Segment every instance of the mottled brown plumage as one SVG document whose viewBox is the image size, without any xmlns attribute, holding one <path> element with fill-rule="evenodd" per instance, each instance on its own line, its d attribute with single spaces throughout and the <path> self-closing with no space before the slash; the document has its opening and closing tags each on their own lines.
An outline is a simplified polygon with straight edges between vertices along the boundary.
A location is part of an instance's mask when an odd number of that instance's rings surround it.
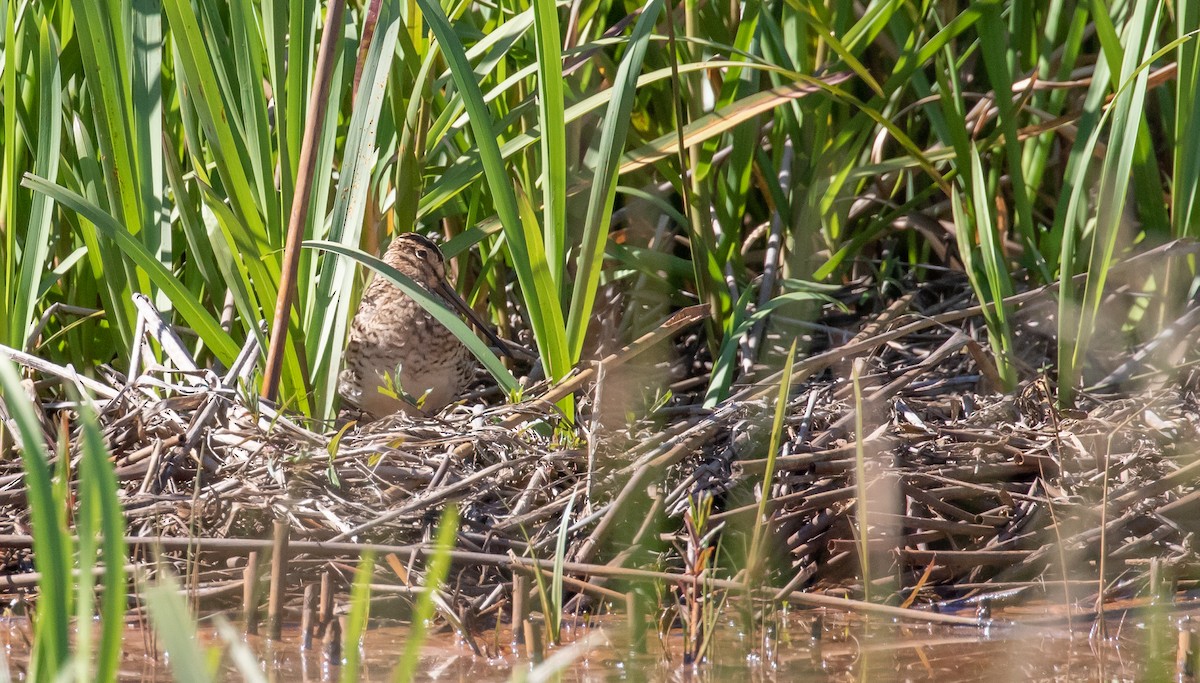
<svg viewBox="0 0 1200 683">
<path fill-rule="evenodd" d="M 339 392 L 344 399 L 370 416 L 376 418 L 399 412 L 410 414 L 433 414 L 459 397 L 473 375 L 474 357 L 458 339 L 414 300 L 385 278 L 376 276 L 365 291 L 351 326 L 349 344 L 345 355 L 346 365 L 339 377 Z M 489 332 L 447 282 L 444 257 L 433 241 L 414 233 L 403 233 L 394 238 L 383 257 L 384 262 L 400 271 L 450 307 L 466 315 L 481 330 Z M 387 379 L 391 376 L 390 388 L 400 397 L 390 396 Z"/>
</svg>

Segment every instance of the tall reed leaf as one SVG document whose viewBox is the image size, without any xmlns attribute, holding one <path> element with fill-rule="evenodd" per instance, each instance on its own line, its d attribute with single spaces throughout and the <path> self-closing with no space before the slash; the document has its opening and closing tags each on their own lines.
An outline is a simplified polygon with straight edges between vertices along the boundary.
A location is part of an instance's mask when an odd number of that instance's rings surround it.
<svg viewBox="0 0 1200 683">
<path fill-rule="evenodd" d="M 6 314 L 3 325 L 7 326 L 7 345 L 23 349 L 34 322 L 34 312 L 40 296 L 40 284 L 54 237 L 54 225 L 52 221 L 53 200 L 42 193 L 33 193 L 29 207 L 28 224 L 18 227 L 12 215 L 6 231 L 12 241 L 23 230 L 25 235 L 21 256 L 20 275 L 14 282 L 10 276 L 6 283 L 10 293 L 0 305 L 13 307 Z M 58 176 L 62 122 L 61 71 L 59 66 L 57 41 L 44 18 L 38 25 L 37 67 L 34 73 L 39 91 L 35 115 L 37 122 L 34 173 L 53 182 Z M 17 68 L 17 58 L 15 46 L 11 46 L 5 68 Z M 15 176 L 10 187 L 10 202 L 15 200 Z M 10 258 L 15 258 L 10 247 L 7 252 Z M 15 139 L 10 138 L 10 145 L 18 144 Z"/>
<path fill-rule="evenodd" d="M 1014 55 L 1009 42 L 1011 36 L 1001 21 L 1002 6 L 995 4 L 981 3 L 984 7 L 978 29 L 983 60 L 996 96 L 994 100 L 999 112 L 998 122 L 1004 135 L 1002 151 L 1009 177 L 1016 210 L 1015 220 L 1017 231 L 1026 247 L 1025 254 L 1028 263 L 1038 268 L 1045 280 L 1050 279 L 1051 274 L 1039 250 L 1037 227 L 1034 223 L 1034 217 L 1023 165 L 1023 148 L 1019 133 L 1018 110 L 1012 101 L 1013 77 L 1009 58 Z"/>
<path fill-rule="evenodd" d="M 1070 404 L 1099 314 L 1108 271 L 1114 259 L 1118 236 L 1124 217 L 1125 204 L 1138 133 L 1144 116 L 1149 72 L 1146 66 L 1153 53 L 1161 7 L 1158 3 L 1143 2 L 1138 3 L 1123 31 L 1124 50 L 1118 80 L 1121 85 L 1106 116 L 1111 115 L 1111 129 L 1100 172 L 1095 225 L 1088 262 L 1088 271 L 1078 317 L 1060 315 L 1060 325 L 1075 319 L 1075 329 L 1061 332 L 1059 341 L 1060 401 Z M 1063 270 L 1062 306 L 1069 306 L 1071 289 L 1066 281 L 1072 273 L 1066 266 Z"/>
<path fill-rule="evenodd" d="M 155 284 L 169 296 L 182 317 L 199 335 L 222 363 L 231 364 L 240 350 L 229 335 L 185 287 L 144 245 L 123 229 L 117 221 L 103 210 L 72 191 L 36 176 L 27 175 L 23 183 L 27 187 L 50 196 L 62 205 L 75 211 L 93 223 L 105 238 L 116 244 L 132 262 L 142 269 Z"/>
<path fill-rule="evenodd" d="M 360 245 L 363 220 L 376 152 L 375 141 L 380 112 L 395 51 L 400 22 L 394 3 L 384 2 L 381 8 L 373 39 L 361 67 L 361 79 L 350 123 L 331 221 L 329 241 L 354 246 Z M 315 416 L 319 418 L 329 415 L 337 395 L 337 380 L 342 361 L 349 320 L 352 315 L 351 300 L 355 272 L 354 263 L 329 254 L 322 261 L 305 337 L 316 395 Z"/>
<path fill-rule="evenodd" d="M 863 598 L 866 603 L 872 600 L 872 575 L 870 562 L 868 482 L 866 478 L 864 412 L 866 407 L 864 403 L 861 382 L 861 374 L 865 361 L 859 357 L 853 361 L 851 376 L 854 400 L 855 476 L 856 515 L 858 551 L 863 583 Z"/>
<path fill-rule="evenodd" d="M 766 510 L 771 493 L 777 457 L 783 441 L 784 421 L 786 417 L 791 387 L 792 374 L 797 346 L 797 340 L 793 340 L 785 359 L 778 392 L 767 454 L 767 464 L 763 475 L 762 486 L 753 527 L 746 566 L 746 580 L 753 585 L 761 580 L 765 561 L 762 550 L 764 530 L 769 527 Z"/>
<path fill-rule="evenodd" d="M 538 301 L 554 302 L 558 300 L 558 288 L 541 235 L 538 229 L 537 218 L 528 197 L 521 191 L 518 198 L 525 244 Z M 540 312 L 545 322 L 544 328 L 545 340 L 543 356 L 548 367 L 560 369 L 563 373 L 572 364 L 568 352 L 562 310 L 556 305 L 552 305 Z M 558 404 L 568 419 L 573 417 L 573 397 L 569 395 Z"/>
<path fill-rule="evenodd" d="M 188 607 L 182 596 L 182 586 L 165 568 L 159 578 L 142 590 L 152 628 L 158 639 L 159 646 L 165 649 L 173 677 L 180 683 L 209 683 L 216 680 L 197 629 L 197 618 Z"/>
<path fill-rule="evenodd" d="M 41 435 L 41 428 L 21 386 L 19 375 L 10 361 L 0 357 L 0 389 L 6 409 L 16 428 L 31 520 L 36 567 L 40 575 L 34 641 L 29 674 L 30 680 L 51 680 L 64 668 L 68 657 L 70 619 L 72 615 L 70 590 L 72 562 L 72 543 L 56 503 L 46 447 Z"/>
<path fill-rule="evenodd" d="M 567 321 L 567 337 L 570 358 L 577 359 L 581 356 L 583 343 L 592 314 L 605 247 L 607 243 L 620 163 L 630 125 L 630 116 L 635 102 L 637 81 L 649 44 L 649 39 L 663 7 L 663 0 L 649 0 L 642 9 L 625 54 L 615 75 L 613 91 L 602 125 L 596 164 L 588 198 L 588 204 Z"/>
<path fill-rule="evenodd" d="M 550 308 L 561 306 L 557 298 L 542 301 L 526 243 L 513 184 L 505 167 L 498 140 L 498 133 L 464 49 L 440 5 L 434 0 L 416 0 L 449 65 L 453 79 L 465 106 L 490 193 L 505 235 L 505 242 L 518 278 L 537 346 L 550 377 L 555 380 L 565 375 L 570 370 L 555 360 L 563 356 L 550 346 L 553 333 Z M 578 354 L 569 354 L 573 359 Z"/>
<path fill-rule="evenodd" d="M 561 40 L 558 12 L 555 0 L 533 0 L 537 60 L 538 106 L 540 138 L 544 241 L 547 262 L 557 291 L 562 291 L 567 244 L 566 228 L 567 150 Z"/>
<path fill-rule="evenodd" d="M 1015 388 L 1018 379 L 1012 357 L 1013 350 L 1012 327 L 1004 300 L 1012 295 L 1013 288 L 1001 240 L 992 217 L 992 200 L 987 188 L 978 151 L 974 146 L 969 146 L 969 153 L 971 204 L 972 211 L 968 214 L 964 209 L 956 189 L 951 192 L 952 207 L 960 256 L 969 279 L 981 304 L 998 372 L 1004 384 L 1000 389 L 1007 392 Z"/>
<path fill-rule="evenodd" d="M 1180 38 L 1188 37 L 1177 48 L 1178 73 L 1176 77 L 1174 132 L 1176 143 L 1174 152 L 1171 193 L 1171 212 L 1173 232 L 1176 237 L 1200 235 L 1200 145 L 1179 142 L 1200 140 L 1200 42 L 1195 31 L 1189 31 L 1189 27 L 1200 27 L 1200 2 L 1192 0 L 1178 3 L 1177 8 L 1176 29 Z"/>
<path fill-rule="evenodd" d="M 578 490 L 575 490 L 569 498 L 560 523 L 556 539 L 550 597 L 550 612 L 546 615 L 549 620 L 551 642 L 559 643 L 561 639 L 561 633 L 564 603 L 563 598 L 563 585 L 564 567 L 567 550 L 567 543 L 571 521 L 572 512 Z"/>
</svg>

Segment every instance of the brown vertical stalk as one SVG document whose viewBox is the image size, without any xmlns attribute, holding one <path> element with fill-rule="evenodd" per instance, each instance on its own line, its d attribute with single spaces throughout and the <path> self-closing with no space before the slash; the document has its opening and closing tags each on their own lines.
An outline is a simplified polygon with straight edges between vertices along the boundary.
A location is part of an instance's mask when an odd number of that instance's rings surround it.
<svg viewBox="0 0 1200 683">
<path fill-rule="evenodd" d="M 272 401 L 276 399 L 287 337 L 291 308 L 295 293 L 301 243 L 307 217 L 317 151 L 317 137 L 322 126 L 328 104 L 329 84 L 337 53 L 336 46 L 341 34 L 345 0 L 330 0 L 327 9 L 324 30 L 318 53 L 318 61 L 308 107 L 308 113 L 298 166 L 298 173 L 292 202 L 277 301 L 265 365 L 261 396 Z"/>
<path fill-rule="evenodd" d="M 340 619 L 332 619 L 327 628 L 324 640 L 325 651 L 328 658 L 333 662 L 341 663 L 342 658 L 342 644 L 341 639 L 342 631 L 342 627 Z"/>
<path fill-rule="evenodd" d="M 259 614 L 258 607 L 258 593 L 259 551 L 251 551 L 248 555 L 247 564 L 244 570 L 243 598 L 244 608 L 244 627 L 246 635 L 257 635 Z"/>
<path fill-rule="evenodd" d="M 1185 616 L 1178 624 L 1176 662 L 1176 680 L 1183 680 L 1189 676 L 1189 666 L 1191 662 L 1196 633 L 1192 629 L 1190 618 Z"/>
<path fill-rule="evenodd" d="M 319 637 L 323 637 L 328 629 L 333 616 L 334 604 L 333 574 L 327 569 L 322 573 L 321 578 L 318 617 L 318 631 Z"/>
<path fill-rule="evenodd" d="M 510 622 L 513 630 L 513 643 L 519 646 L 524 644 L 524 634 L 523 623 L 527 614 L 527 579 L 524 575 L 514 574 L 512 584 L 512 609 Z"/>
<path fill-rule="evenodd" d="M 286 558 L 288 546 L 288 537 L 290 528 L 286 520 L 277 520 L 274 524 L 273 546 L 272 550 L 270 592 L 268 607 L 268 622 L 269 636 L 273 639 L 279 639 L 281 634 L 283 618 L 284 591 L 286 579 Z"/>
<path fill-rule="evenodd" d="M 316 612 L 317 606 L 317 584 L 310 583 L 304 587 L 301 632 L 301 650 L 307 650 L 311 649 L 313 637 L 317 622 Z"/>
<path fill-rule="evenodd" d="M 625 601 L 627 618 L 629 625 L 629 646 L 631 651 L 637 654 L 646 654 L 646 634 L 645 621 L 638 595 L 634 590 L 625 594 Z"/>
<path fill-rule="evenodd" d="M 524 622 L 524 629 L 526 652 L 534 664 L 540 664 L 543 659 L 543 652 L 541 626 L 540 620 L 529 616 Z"/>
</svg>

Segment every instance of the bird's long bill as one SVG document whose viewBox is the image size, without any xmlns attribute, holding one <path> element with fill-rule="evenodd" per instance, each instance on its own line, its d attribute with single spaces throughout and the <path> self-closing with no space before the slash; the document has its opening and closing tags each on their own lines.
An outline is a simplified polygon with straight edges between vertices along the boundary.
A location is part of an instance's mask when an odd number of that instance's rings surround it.
<svg viewBox="0 0 1200 683">
<path fill-rule="evenodd" d="M 488 327 L 474 311 L 448 283 L 440 282 L 436 287 L 436 292 L 445 300 L 451 303 L 458 312 L 465 316 L 470 323 L 483 332 L 490 342 L 498 348 L 501 353 L 511 356 L 506 344 Z"/>
</svg>

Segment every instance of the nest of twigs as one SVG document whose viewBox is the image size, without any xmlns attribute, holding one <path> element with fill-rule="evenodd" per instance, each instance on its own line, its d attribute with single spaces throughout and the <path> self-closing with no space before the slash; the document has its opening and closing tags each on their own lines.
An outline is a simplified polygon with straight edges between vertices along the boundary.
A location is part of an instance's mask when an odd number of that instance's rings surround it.
<svg viewBox="0 0 1200 683">
<path fill-rule="evenodd" d="M 604 597 L 607 584 L 632 567 L 679 585 L 714 575 L 736 590 L 751 578 L 784 600 L 818 592 L 917 598 L 918 605 L 1001 591 L 1065 590 L 1075 598 L 1095 596 L 1102 575 L 1106 595 L 1141 591 L 1150 560 L 1186 567 L 1194 560 L 1191 539 L 1200 517 L 1197 376 L 1186 369 L 1194 360 L 1195 312 L 1189 311 L 1157 337 L 1105 359 L 1114 372 L 1069 411 L 1056 407 L 1053 379 L 1036 370 L 1054 347 L 1044 317 L 1054 304 L 1051 290 L 1027 291 L 1013 301 L 1028 378 L 1015 394 L 998 394 L 979 309 L 935 286 L 907 293 L 843 323 L 845 336 L 809 339 L 810 351 L 796 360 L 777 456 L 770 457 L 772 415 L 781 377 L 761 369 L 714 408 L 701 408 L 694 353 L 700 315 L 693 309 L 570 380 L 584 404 L 582 426 L 565 424 L 539 391 L 531 401 L 510 406 L 459 406 L 434 419 L 391 418 L 368 424 L 313 425 L 277 411 L 244 389 L 260 353 L 251 340 L 237 365 L 221 374 L 195 367 L 162 321 L 144 326 L 172 367 L 134 362 L 126 373 L 108 372 L 104 382 L 10 351 L 28 369 L 51 452 L 62 428 L 75 432 L 70 404 L 50 400 L 65 383 L 93 397 L 120 483 L 131 538 L 268 539 L 275 520 L 286 520 L 293 543 L 369 543 L 399 548 L 426 545 L 446 505 L 461 511 L 459 572 L 452 586 L 480 612 L 499 601 L 521 558 L 550 559 L 565 523 L 568 591 Z M 604 393 L 646 377 L 669 377 L 679 391 L 651 415 L 604 414 Z M 28 533 L 20 463 L 0 463 L 2 533 L 14 539 Z M 754 525 L 762 523 L 764 561 L 744 559 Z M 782 348 L 795 336 L 784 324 L 766 337 Z M 643 362 L 641 352 L 658 345 L 676 349 Z M 315 574 L 327 560 L 315 557 L 296 570 Z M 216 582 L 224 568 L 214 562 L 209 567 Z"/>
</svg>

